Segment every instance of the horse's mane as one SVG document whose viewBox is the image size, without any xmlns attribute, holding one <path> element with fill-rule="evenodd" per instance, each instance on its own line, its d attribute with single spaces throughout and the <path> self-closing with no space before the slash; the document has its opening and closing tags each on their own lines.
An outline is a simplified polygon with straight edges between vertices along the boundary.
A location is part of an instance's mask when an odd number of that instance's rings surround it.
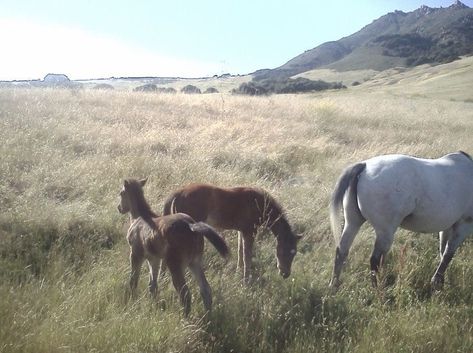
<svg viewBox="0 0 473 353">
<path fill-rule="evenodd" d="M 264 198 L 264 216 L 263 214 L 264 219 L 267 223 L 268 227 L 271 228 L 278 223 L 292 232 L 292 229 L 288 221 L 285 213 L 283 208 L 279 202 L 267 192 L 261 189 L 261 193 Z"/>
<path fill-rule="evenodd" d="M 134 199 L 137 209 L 137 211 L 140 216 L 152 229 L 156 229 L 156 225 L 152 219 L 160 216 L 154 212 L 146 200 L 144 196 L 143 188 L 138 180 L 134 179 L 127 179 L 127 188 Z"/>
</svg>

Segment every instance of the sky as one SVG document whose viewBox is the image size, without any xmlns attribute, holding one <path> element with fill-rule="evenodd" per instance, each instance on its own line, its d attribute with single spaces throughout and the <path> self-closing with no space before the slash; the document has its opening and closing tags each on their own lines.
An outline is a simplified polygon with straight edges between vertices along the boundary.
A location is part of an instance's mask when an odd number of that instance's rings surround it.
<svg viewBox="0 0 473 353">
<path fill-rule="evenodd" d="M 0 80 L 41 79 L 48 73 L 63 73 L 74 79 L 82 79 L 129 76 L 157 76 L 202 77 L 224 74 L 247 74 L 259 69 L 278 67 L 294 57 L 327 41 L 336 40 L 354 33 L 381 16 L 394 10 L 411 11 L 423 5 L 434 7 L 448 7 L 454 0 L 356 0 L 351 1 L 289 0 L 197 0 L 0 0 Z M 473 0 L 463 0 L 466 5 L 473 7 Z"/>
</svg>

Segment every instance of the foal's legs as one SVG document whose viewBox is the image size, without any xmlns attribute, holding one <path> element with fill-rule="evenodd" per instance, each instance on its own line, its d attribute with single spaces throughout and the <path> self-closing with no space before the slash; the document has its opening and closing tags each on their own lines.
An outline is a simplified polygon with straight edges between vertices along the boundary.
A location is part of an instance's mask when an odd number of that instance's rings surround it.
<svg viewBox="0 0 473 353">
<path fill-rule="evenodd" d="M 243 236 L 242 232 L 239 231 L 238 234 L 238 256 L 237 269 L 243 268 L 244 264 L 243 263 Z"/>
<path fill-rule="evenodd" d="M 132 296 L 135 296 L 137 286 L 140 274 L 142 264 L 144 260 L 142 253 L 139 251 L 135 251 L 131 250 L 130 255 L 130 262 L 131 268 L 130 279 L 129 283 Z"/>
<path fill-rule="evenodd" d="M 190 268 L 195 278 L 198 283 L 204 306 L 207 311 L 211 311 L 212 301 L 212 296 L 211 289 L 206 278 L 200 261 L 195 261 L 194 263 L 190 264 Z"/>
<path fill-rule="evenodd" d="M 243 259 L 244 271 L 243 269 L 244 275 L 244 280 L 247 284 L 250 281 L 252 261 L 253 249 L 254 240 L 255 240 L 254 236 L 254 232 L 242 232 L 243 238 L 243 255 L 244 255 Z"/>
<path fill-rule="evenodd" d="M 153 298 L 156 298 L 157 292 L 157 281 L 160 275 L 161 271 L 161 260 L 157 258 L 150 260 L 148 260 L 149 272 L 149 290 Z"/>
<path fill-rule="evenodd" d="M 180 263 L 168 262 L 168 267 L 171 274 L 173 284 L 180 297 L 180 301 L 184 308 L 184 316 L 187 317 L 190 311 L 191 305 L 191 294 L 185 280 L 185 277 L 183 269 Z"/>
<path fill-rule="evenodd" d="M 446 241 L 446 243 L 444 246 L 443 253 L 441 253 L 441 260 L 439 264 L 431 281 L 434 288 L 440 289 L 443 285 L 444 281 L 444 275 L 447 268 L 454 255 L 457 248 L 464 240 L 468 235 L 472 233 L 473 229 L 473 223 L 468 223 L 463 221 L 459 221 L 446 231 L 450 235 Z M 441 252 L 442 250 L 442 243 L 441 245 Z"/>
</svg>

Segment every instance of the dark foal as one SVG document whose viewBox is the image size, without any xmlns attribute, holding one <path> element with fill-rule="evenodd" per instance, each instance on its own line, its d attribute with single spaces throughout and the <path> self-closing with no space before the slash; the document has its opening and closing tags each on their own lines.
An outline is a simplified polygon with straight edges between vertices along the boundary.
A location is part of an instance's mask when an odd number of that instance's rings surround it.
<svg viewBox="0 0 473 353">
<path fill-rule="evenodd" d="M 213 228 L 202 222 L 195 222 L 190 216 L 180 213 L 160 217 L 153 212 L 144 197 L 143 190 L 146 180 L 135 180 L 131 179 L 125 180 L 120 195 L 120 203 L 117 208 L 121 214 L 129 213 L 131 221 L 127 234 L 127 240 L 130 246 L 130 258 L 131 268 L 130 287 L 133 294 L 136 289 L 142 264 L 146 259 L 149 265 L 150 277 L 149 288 L 152 295 L 157 296 L 157 280 L 160 270 L 161 262 L 169 269 L 173 284 L 180 297 L 180 301 L 184 308 L 185 317 L 189 314 L 191 306 L 191 295 L 185 280 L 184 270 L 188 266 L 198 283 L 205 308 L 210 311 L 212 303 L 211 290 L 204 273 L 202 262 L 204 247 L 204 236 L 208 239 L 223 257 L 227 257 L 229 252 L 226 242 Z"/>
</svg>

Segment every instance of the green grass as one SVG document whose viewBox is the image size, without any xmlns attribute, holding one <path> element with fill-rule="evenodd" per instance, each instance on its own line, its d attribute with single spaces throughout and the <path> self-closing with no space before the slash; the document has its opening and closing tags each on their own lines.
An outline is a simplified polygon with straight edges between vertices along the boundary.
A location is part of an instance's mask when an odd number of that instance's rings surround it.
<svg viewBox="0 0 473 353">
<path fill-rule="evenodd" d="M 394 95 L 387 91 L 372 92 L 358 89 L 342 92 L 262 97 L 237 97 L 226 95 L 190 96 L 87 91 L 0 89 L 0 294 L 0 352 L 422 352 L 473 351 L 473 299 L 471 240 L 464 243 L 447 272 L 445 290 L 432 294 L 428 283 L 438 262 L 436 237 L 399 231 L 381 276 L 379 290 L 370 289 L 368 261 L 374 239 L 370 227 L 364 227 L 355 241 L 342 277 L 343 285 L 336 295 L 328 290 L 334 247 L 328 219 L 328 200 L 337 176 L 346 165 L 377 154 L 399 152 L 434 158 L 454 150 L 473 151 L 471 103 Z M 249 286 L 242 285 L 242 275 L 236 271 L 235 233 L 225 232 L 234 254 L 226 265 L 209 245 L 206 251 L 207 275 L 215 297 L 212 314 L 205 315 L 196 284 L 190 279 L 193 302 L 190 318 L 184 320 L 178 300 L 167 275 L 160 285 L 159 301 L 153 302 L 147 295 L 147 268 L 143 268 L 137 300 L 127 298 L 128 252 L 125 236 L 128 220 L 117 213 L 118 195 L 124 177 L 150 177 L 144 192 L 155 210 L 160 211 L 165 197 L 179 186 L 191 182 L 209 182 L 221 185 L 254 185 L 267 189 L 280 201 L 296 231 L 303 234 L 290 278 L 284 281 L 276 271 L 275 240 L 264 232 L 257 241 L 254 263 L 257 280 Z"/>
</svg>

